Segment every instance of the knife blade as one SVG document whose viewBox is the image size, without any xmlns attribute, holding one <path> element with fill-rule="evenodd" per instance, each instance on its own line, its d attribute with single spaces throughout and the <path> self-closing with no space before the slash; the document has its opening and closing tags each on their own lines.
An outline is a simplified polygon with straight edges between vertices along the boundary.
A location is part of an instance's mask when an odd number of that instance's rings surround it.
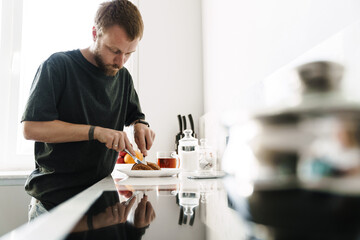
<svg viewBox="0 0 360 240">
<path fill-rule="evenodd" d="M 143 164 L 147 165 L 145 161 L 142 161 L 137 158 L 137 157 L 130 153 L 131 152 L 126 149 L 123 150 L 130 155 L 134 160 L 136 163 Z"/>
</svg>

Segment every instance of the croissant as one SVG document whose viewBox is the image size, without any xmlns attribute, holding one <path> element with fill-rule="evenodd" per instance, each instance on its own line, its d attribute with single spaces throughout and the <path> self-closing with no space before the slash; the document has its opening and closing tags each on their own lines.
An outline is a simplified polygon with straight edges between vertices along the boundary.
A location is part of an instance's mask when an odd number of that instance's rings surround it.
<svg viewBox="0 0 360 240">
<path fill-rule="evenodd" d="M 135 163 L 132 167 L 131 170 L 151 170 L 153 169 L 149 166 L 144 164 L 139 163 Z"/>
<path fill-rule="evenodd" d="M 149 162 L 147 162 L 147 165 L 139 163 L 136 163 L 132 166 L 131 170 L 160 170 L 160 168 L 157 164 Z"/>
<path fill-rule="evenodd" d="M 161 169 L 156 163 L 148 162 L 147 163 L 148 167 L 149 166 L 154 170 L 160 170 Z"/>
</svg>

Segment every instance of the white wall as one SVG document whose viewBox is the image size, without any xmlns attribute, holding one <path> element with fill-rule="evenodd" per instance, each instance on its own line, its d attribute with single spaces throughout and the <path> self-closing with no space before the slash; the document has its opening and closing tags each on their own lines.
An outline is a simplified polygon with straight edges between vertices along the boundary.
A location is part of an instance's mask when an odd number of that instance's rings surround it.
<svg viewBox="0 0 360 240">
<path fill-rule="evenodd" d="M 145 26 L 144 36 L 139 45 L 139 95 L 142 107 L 147 119 L 156 133 L 156 141 L 150 153 L 149 160 L 155 159 L 157 150 L 175 150 L 175 137 L 179 130 L 177 118 L 178 114 L 186 115 L 192 113 L 196 125 L 195 130 L 198 131 L 198 123 L 199 118 L 203 113 L 203 92 L 202 69 L 202 38 L 201 15 L 201 0 L 139 0 L 139 7 L 142 14 Z"/>
<path fill-rule="evenodd" d="M 281 91 L 282 97 L 289 97 L 296 92 L 285 71 L 281 75 L 282 79 L 277 79 L 281 74 L 273 74 L 283 67 L 293 68 L 294 61 L 318 45 L 360 19 L 360 1 L 356 0 L 271 0 L 257 0 L 253 1 L 241 0 L 202 0 L 203 34 L 204 96 L 205 122 L 204 132 L 205 136 L 218 151 L 220 159 L 225 148 L 225 140 L 228 134 L 226 127 L 247 119 L 249 111 L 264 107 L 267 101 L 273 103 L 279 100 L 277 95 Z M 336 45 L 337 49 L 331 49 L 331 53 L 339 53 L 339 49 L 346 49 L 348 54 L 356 50 L 357 54 L 352 54 L 352 65 L 357 65 L 360 51 L 358 44 L 360 33 L 348 33 L 347 47 Z M 360 73 L 358 72 L 350 84 L 357 93 L 360 89 L 360 84 L 355 84 Z M 313 51 L 312 58 L 317 54 Z"/>
<path fill-rule="evenodd" d="M 256 96 L 253 91 L 249 97 L 248 93 L 253 86 L 281 67 L 359 19 L 360 1 L 354 0 L 319 0 L 315 1 L 309 0 L 275 0 L 271 1 L 263 0 L 250 1 L 242 0 L 203 0 L 204 77 L 205 95 L 205 111 L 216 111 L 219 115 L 226 110 L 232 110 L 247 109 L 258 101 L 262 96 Z"/>
<path fill-rule="evenodd" d="M 347 100 L 353 100 L 360 101 L 360 96 L 358 93 L 360 89 L 360 70 L 359 66 L 360 58 L 360 21 L 356 21 L 319 44 L 305 53 L 292 60 L 264 79 L 263 84 L 263 88 L 264 98 L 262 104 L 264 108 L 275 106 L 293 105 L 300 99 L 301 93 L 300 81 L 295 68 L 303 63 L 316 60 L 328 60 L 337 62 L 345 66 L 345 70 L 341 85 L 341 90 L 344 96 L 345 95 Z"/>
</svg>

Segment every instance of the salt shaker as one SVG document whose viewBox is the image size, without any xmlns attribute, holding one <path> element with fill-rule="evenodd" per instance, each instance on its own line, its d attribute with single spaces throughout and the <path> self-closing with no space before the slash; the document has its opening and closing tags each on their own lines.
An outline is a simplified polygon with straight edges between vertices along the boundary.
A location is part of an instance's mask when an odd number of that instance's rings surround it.
<svg viewBox="0 0 360 240">
<path fill-rule="evenodd" d="M 183 138 L 179 140 L 179 149 L 178 149 L 180 160 L 180 168 L 184 171 L 189 171 L 187 172 L 196 171 L 198 167 L 199 148 L 198 143 L 198 139 L 192 137 L 192 130 L 188 129 L 187 129 L 183 131 L 184 135 L 184 137 Z"/>
</svg>

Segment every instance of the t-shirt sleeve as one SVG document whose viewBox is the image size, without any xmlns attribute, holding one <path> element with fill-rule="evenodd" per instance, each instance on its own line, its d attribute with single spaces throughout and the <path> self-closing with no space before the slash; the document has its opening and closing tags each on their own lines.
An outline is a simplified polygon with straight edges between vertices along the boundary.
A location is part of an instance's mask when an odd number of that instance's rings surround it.
<svg viewBox="0 0 360 240">
<path fill-rule="evenodd" d="M 38 69 L 31 87 L 30 94 L 21 121 L 50 121 L 58 119 L 57 103 L 59 100 L 62 87 L 60 82 L 61 78 L 51 62 L 48 60 L 42 63 Z"/>
<path fill-rule="evenodd" d="M 133 82 L 131 78 L 129 89 L 130 93 L 129 96 L 129 100 L 127 109 L 126 120 L 125 125 L 128 126 L 133 122 L 138 119 L 145 119 L 145 115 L 142 112 L 138 96 L 136 91 L 133 85 Z"/>
</svg>

